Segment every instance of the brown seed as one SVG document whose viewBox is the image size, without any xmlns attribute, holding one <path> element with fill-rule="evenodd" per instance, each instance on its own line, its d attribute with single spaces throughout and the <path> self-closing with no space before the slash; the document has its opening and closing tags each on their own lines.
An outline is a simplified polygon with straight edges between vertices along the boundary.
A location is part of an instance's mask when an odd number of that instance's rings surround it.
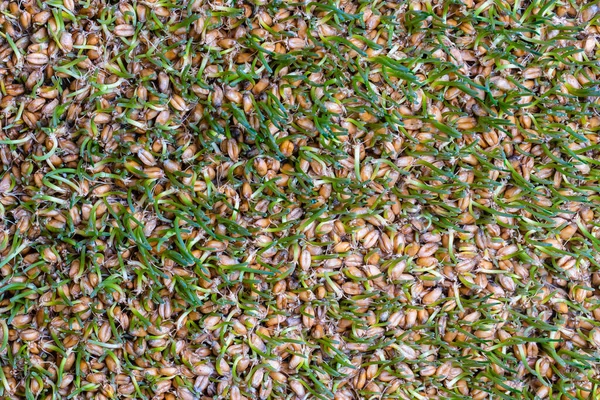
<svg viewBox="0 0 600 400">
<path fill-rule="evenodd" d="M 182 112 L 187 110 L 187 106 L 184 99 L 180 96 L 176 94 L 174 94 L 171 99 L 170 102 L 171 106 L 175 109 Z"/>
<path fill-rule="evenodd" d="M 204 247 L 205 247 L 214 251 L 218 252 L 223 251 L 226 249 L 227 245 L 225 242 L 223 242 L 215 240 L 211 240 L 207 242 L 206 243 Z"/>
<path fill-rule="evenodd" d="M 406 129 L 411 130 L 418 130 L 422 128 L 423 124 L 421 120 L 417 119 L 405 119 L 403 122 Z"/>
<path fill-rule="evenodd" d="M 540 386 L 538 390 L 537 390 L 535 394 L 537 398 L 543 399 L 547 397 L 548 397 L 550 389 L 548 386 Z"/>
<path fill-rule="evenodd" d="M 130 37 L 134 35 L 135 33 L 135 28 L 131 25 L 126 24 L 116 25 L 114 31 L 115 35 L 122 37 Z"/>
<path fill-rule="evenodd" d="M 238 104 L 242 104 L 243 98 L 242 94 L 238 91 L 233 90 L 229 90 L 225 92 L 225 98 L 231 102 Z"/>
<path fill-rule="evenodd" d="M 27 62 L 28 62 L 33 65 L 44 65 L 48 63 L 49 59 L 49 57 L 45 54 L 41 53 L 37 52 L 39 53 L 32 53 L 27 55 L 26 58 Z"/>
<path fill-rule="evenodd" d="M 526 79 L 534 79 L 538 78 L 542 75 L 542 71 L 540 67 L 530 67 L 523 71 L 523 78 Z"/>
<path fill-rule="evenodd" d="M 86 375 L 86 379 L 87 381 L 93 383 L 100 383 L 104 381 L 105 381 L 106 377 L 104 374 L 100 373 L 94 373 Z"/>
<path fill-rule="evenodd" d="M 112 186 L 107 184 L 103 185 L 100 185 L 93 189 L 92 191 L 92 195 L 97 196 L 101 196 L 108 192 L 112 189 Z"/>
<path fill-rule="evenodd" d="M 144 174 L 150 179 L 159 179 L 164 177 L 164 173 L 160 168 L 156 167 L 149 167 L 143 169 Z"/>
<path fill-rule="evenodd" d="M 265 176 L 268 170 L 268 168 L 267 164 L 264 159 L 260 158 L 261 159 L 256 159 L 254 162 L 254 167 L 259 176 Z"/>
<path fill-rule="evenodd" d="M 142 148 L 138 152 L 138 157 L 142 163 L 149 166 L 153 166 L 156 165 L 156 160 L 152 154 L 148 151 Z"/>
<path fill-rule="evenodd" d="M 22 327 L 30 323 L 32 319 L 31 315 L 27 314 L 19 314 L 21 315 L 16 315 L 13 319 L 11 323 L 14 327 L 18 327 L 16 328 Z"/>
<path fill-rule="evenodd" d="M 259 82 L 258 81 L 254 87 L 253 86 L 252 92 L 256 95 L 261 93 L 267 88 L 269 84 L 269 80 L 265 79 L 261 79 Z"/>
<path fill-rule="evenodd" d="M 119 393 L 125 395 L 129 395 L 134 393 L 135 391 L 135 387 L 133 384 L 129 383 L 130 384 L 119 385 L 117 391 Z"/>
<path fill-rule="evenodd" d="M 34 129 L 38 121 L 38 119 L 37 115 L 29 111 L 24 111 L 22 117 L 27 126 Z"/>
<path fill-rule="evenodd" d="M 71 348 L 75 346 L 79 343 L 79 337 L 75 335 L 70 335 L 63 339 L 63 345 L 67 348 Z"/>
<path fill-rule="evenodd" d="M 576 224 L 572 223 L 567 226 L 561 230 L 560 235 L 561 239 L 566 240 L 567 240 L 573 237 L 573 235 L 577 232 L 578 228 Z"/>
<path fill-rule="evenodd" d="M 98 333 L 98 337 L 101 342 L 107 342 L 110 340 L 112 332 L 111 330 L 110 323 L 106 322 L 100 326 Z"/>
<path fill-rule="evenodd" d="M 306 391 L 303 385 L 300 381 L 296 380 L 290 380 L 289 383 L 290 387 L 295 394 L 300 398 L 302 398 L 306 395 Z"/>
<path fill-rule="evenodd" d="M 504 274 L 498 275 L 498 279 L 500 283 L 503 288 L 510 292 L 514 291 L 516 287 L 514 280 L 510 277 Z"/>
<path fill-rule="evenodd" d="M 439 247 L 437 244 L 433 243 L 429 243 L 427 244 L 426 244 L 420 248 L 417 254 L 418 257 L 427 257 L 431 256 L 437 251 Z"/>
<path fill-rule="evenodd" d="M 364 249 L 368 249 L 372 247 L 376 244 L 379 239 L 380 233 L 379 235 L 379 231 L 375 230 L 374 230 L 370 232 L 364 237 L 363 244 Z"/>
<path fill-rule="evenodd" d="M 600 13 L 600 8 L 597 4 L 593 4 L 590 6 L 585 8 L 581 13 L 581 20 L 584 22 L 589 22 L 593 18 Z"/>
<path fill-rule="evenodd" d="M 34 329 L 28 329 L 23 331 L 19 334 L 20 338 L 24 341 L 37 341 L 40 337 L 40 332 Z"/>
<path fill-rule="evenodd" d="M 428 305 L 433 303 L 438 300 L 441 296 L 443 291 L 442 290 L 442 289 L 438 287 L 432 290 L 425 295 L 423 296 L 422 300 L 423 304 L 427 304 Z"/>
<path fill-rule="evenodd" d="M 65 52 L 70 52 L 73 48 L 73 41 L 71 33 L 67 31 L 63 31 L 60 38 L 60 44 L 62 48 Z"/>
<path fill-rule="evenodd" d="M 500 258 L 508 257 L 517 252 L 518 252 L 518 246 L 516 245 L 510 245 L 504 247 L 497 251 L 496 255 L 499 259 Z"/>
<path fill-rule="evenodd" d="M 155 121 L 157 125 L 166 125 L 169 120 L 171 114 L 170 113 L 168 110 L 163 110 L 157 115 Z"/>
<path fill-rule="evenodd" d="M 39 24 L 43 24 L 47 23 L 50 18 L 52 17 L 52 13 L 49 11 L 45 10 L 37 13 L 33 16 L 33 19 L 34 23 Z"/>
<path fill-rule="evenodd" d="M 414 360 L 417 358 L 418 354 L 415 350 L 407 345 L 403 344 L 398 345 L 398 350 L 400 354 L 400 355 L 409 360 Z"/>
<path fill-rule="evenodd" d="M 280 150 L 284 156 L 289 157 L 293 154 L 294 150 L 294 144 L 290 141 L 288 140 L 284 140 L 280 145 Z"/>
<path fill-rule="evenodd" d="M 301 38 L 289 38 L 287 42 L 289 48 L 293 50 L 305 48 L 306 44 L 305 40 Z"/>
<path fill-rule="evenodd" d="M 226 146 L 228 155 L 231 159 L 232 161 L 237 162 L 239 158 L 239 147 L 236 140 L 234 139 L 229 139 Z"/>
<path fill-rule="evenodd" d="M 327 110 L 328 111 L 335 114 L 340 114 L 344 112 L 344 110 L 343 106 L 335 102 L 327 101 L 329 102 L 325 102 L 324 104 Z"/>
<path fill-rule="evenodd" d="M 435 375 L 436 373 L 437 368 L 436 367 L 432 365 L 429 365 L 419 370 L 419 374 L 424 377 L 427 377 Z"/>
<path fill-rule="evenodd" d="M 308 250 L 304 249 L 301 253 L 300 255 L 299 264 L 302 269 L 305 270 L 309 269 L 311 265 L 311 258 L 312 258 L 311 254 Z"/>
<path fill-rule="evenodd" d="M 97 113 L 94 117 L 94 122 L 97 124 L 105 124 L 110 122 L 111 120 L 112 119 L 110 114 L 104 113 Z"/>
<path fill-rule="evenodd" d="M 590 332 L 590 339 L 592 343 L 595 347 L 600 348 L 600 328 L 596 327 Z"/>
<path fill-rule="evenodd" d="M 180 373 L 180 369 L 176 367 L 164 367 L 159 369 L 159 374 L 163 376 L 174 376 Z"/>
<path fill-rule="evenodd" d="M 62 388 L 66 388 L 72 383 L 74 379 L 74 375 L 70 374 L 67 374 L 63 376 L 62 382 L 60 382 L 59 387 Z"/>
</svg>

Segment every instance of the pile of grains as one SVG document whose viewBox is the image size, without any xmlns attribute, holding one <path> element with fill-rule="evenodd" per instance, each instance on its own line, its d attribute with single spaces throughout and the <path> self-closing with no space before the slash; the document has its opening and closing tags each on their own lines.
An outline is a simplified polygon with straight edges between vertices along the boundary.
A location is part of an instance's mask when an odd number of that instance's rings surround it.
<svg viewBox="0 0 600 400">
<path fill-rule="evenodd" d="M 596 0 L 438 0 L 210 1 L 0 0 L 0 397 L 8 399 L 368 399 L 597 399 L 600 394 L 600 111 L 600 3 Z"/>
</svg>

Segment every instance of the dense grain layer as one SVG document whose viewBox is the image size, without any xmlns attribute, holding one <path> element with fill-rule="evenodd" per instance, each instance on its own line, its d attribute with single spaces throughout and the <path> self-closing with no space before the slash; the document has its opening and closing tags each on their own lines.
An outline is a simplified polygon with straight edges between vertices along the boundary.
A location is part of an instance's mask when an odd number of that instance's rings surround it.
<svg viewBox="0 0 600 400">
<path fill-rule="evenodd" d="M 600 193 L 598 42 L 600 15 L 598 2 L 525 0 L 375 2 L 353 1 L 185 1 L 0 1 L 0 397 L 12 399 L 330 399 L 598 399 L 600 340 Z"/>
</svg>

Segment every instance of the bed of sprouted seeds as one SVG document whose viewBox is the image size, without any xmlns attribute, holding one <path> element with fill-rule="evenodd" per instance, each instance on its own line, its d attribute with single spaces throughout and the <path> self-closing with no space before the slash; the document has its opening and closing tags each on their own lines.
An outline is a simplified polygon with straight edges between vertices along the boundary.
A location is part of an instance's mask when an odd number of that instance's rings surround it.
<svg viewBox="0 0 600 400">
<path fill-rule="evenodd" d="M 598 399 L 600 376 L 600 226 L 599 60 L 600 6 L 597 1 L 561 0 L 410 1 L 189 1 L 0 1 L 0 397 L 8 399 L 368 399 Z"/>
</svg>

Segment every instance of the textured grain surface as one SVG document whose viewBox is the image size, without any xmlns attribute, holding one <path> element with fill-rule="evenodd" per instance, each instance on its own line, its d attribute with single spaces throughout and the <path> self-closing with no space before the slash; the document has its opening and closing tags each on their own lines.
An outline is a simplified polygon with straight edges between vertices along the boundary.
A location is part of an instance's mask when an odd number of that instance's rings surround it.
<svg viewBox="0 0 600 400">
<path fill-rule="evenodd" d="M 26 0 L 0 3 L 0 397 L 11 399 L 313 399 L 597 399 L 600 339 L 599 91 L 598 64 L 599 5 L 597 1 L 419 1 L 222 2 Z"/>
</svg>

